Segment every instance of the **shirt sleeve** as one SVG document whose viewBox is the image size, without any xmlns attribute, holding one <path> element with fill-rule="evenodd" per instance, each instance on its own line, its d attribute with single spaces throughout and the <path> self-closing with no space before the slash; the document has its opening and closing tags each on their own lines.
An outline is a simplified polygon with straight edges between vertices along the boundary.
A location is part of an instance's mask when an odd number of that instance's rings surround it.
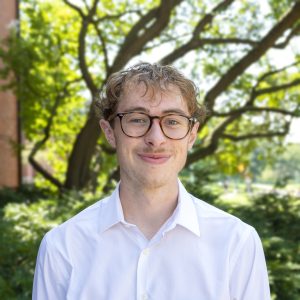
<svg viewBox="0 0 300 300">
<path fill-rule="evenodd" d="M 40 246 L 37 258 L 36 266 L 35 270 L 33 287 L 32 298 L 34 300 L 54 300 L 52 299 L 61 300 L 66 299 L 69 282 L 71 271 L 71 265 L 67 262 L 59 248 L 55 247 L 48 242 L 47 234 L 43 239 Z"/>
<path fill-rule="evenodd" d="M 232 300 L 251 300 L 255 299 L 260 300 L 270 300 L 270 292 L 267 269 L 262 245 L 259 237 L 256 231 L 251 227 L 246 237 L 244 235 L 243 243 L 238 248 L 231 265 L 232 265 L 230 277 L 230 292 Z"/>
</svg>

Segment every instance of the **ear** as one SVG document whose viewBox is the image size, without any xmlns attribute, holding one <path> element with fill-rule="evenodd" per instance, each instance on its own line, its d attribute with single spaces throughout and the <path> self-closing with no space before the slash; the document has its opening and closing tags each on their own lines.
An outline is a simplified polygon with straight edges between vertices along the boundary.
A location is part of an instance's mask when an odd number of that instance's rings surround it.
<svg viewBox="0 0 300 300">
<path fill-rule="evenodd" d="M 196 141 L 198 129 L 199 127 L 199 122 L 196 122 L 198 123 L 194 124 L 193 128 L 192 128 L 188 138 L 188 150 L 192 150 L 190 149 L 192 148 L 195 141 Z"/>
<path fill-rule="evenodd" d="M 99 123 L 101 128 L 104 133 L 109 144 L 114 148 L 116 147 L 116 142 L 114 132 L 111 126 L 107 120 L 101 119 Z"/>
</svg>

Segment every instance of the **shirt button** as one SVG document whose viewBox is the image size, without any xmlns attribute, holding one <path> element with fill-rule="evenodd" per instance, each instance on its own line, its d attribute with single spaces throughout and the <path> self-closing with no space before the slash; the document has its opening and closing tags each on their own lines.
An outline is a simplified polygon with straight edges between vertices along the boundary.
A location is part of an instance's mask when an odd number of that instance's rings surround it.
<svg viewBox="0 0 300 300">
<path fill-rule="evenodd" d="M 148 256 L 150 252 L 150 250 L 151 249 L 147 248 L 142 251 L 143 255 Z"/>
<path fill-rule="evenodd" d="M 149 299 L 147 294 L 145 293 L 144 293 L 141 298 L 141 300 L 148 300 Z"/>
</svg>

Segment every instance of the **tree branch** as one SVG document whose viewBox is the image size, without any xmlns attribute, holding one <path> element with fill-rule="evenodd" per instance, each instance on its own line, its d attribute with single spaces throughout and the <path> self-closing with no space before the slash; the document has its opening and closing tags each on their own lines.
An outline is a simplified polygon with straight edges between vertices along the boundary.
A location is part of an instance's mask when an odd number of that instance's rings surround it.
<svg viewBox="0 0 300 300">
<path fill-rule="evenodd" d="M 103 51 L 104 59 L 106 74 L 108 73 L 109 67 L 108 55 L 106 46 L 106 42 L 100 30 L 95 22 L 93 22 L 94 27 L 97 33 L 99 39 L 102 46 Z"/>
<path fill-rule="evenodd" d="M 215 85 L 205 96 L 205 103 L 209 110 L 212 110 L 216 99 L 223 91 L 227 89 L 230 84 L 239 76 L 252 64 L 257 61 L 260 57 L 264 55 L 269 48 L 273 46 L 276 41 L 283 33 L 300 19 L 300 3 L 298 0 L 288 14 L 283 17 L 267 34 L 259 43 L 258 45 L 249 52 L 239 61 L 228 70 L 228 71 Z"/>
<path fill-rule="evenodd" d="M 86 46 L 85 39 L 88 31 L 88 27 L 89 25 L 93 20 L 93 18 L 96 12 L 96 8 L 99 1 L 100 0 L 95 0 L 92 7 L 87 16 L 82 16 L 81 29 L 80 28 L 79 39 L 78 54 L 79 64 L 83 77 L 84 80 L 86 84 L 92 95 L 96 94 L 97 90 L 97 87 L 93 80 L 88 68 L 85 55 L 86 54 L 85 47 Z"/>
<path fill-rule="evenodd" d="M 225 137 L 224 133 L 227 127 L 236 120 L 242 116 L 244 112 L 251 111 L 262 111 L 278 113 L 291 116 L 298 117 L 299 115 L 296 109 L 294 112 L 288 111 L 283 109 L 266 107 L 253 107 L 254 97 L 253 100 L 251 95 L 250 99 L 245 106 L 239 109 L 231 111 L 228 113 L 218 113 L 214 112 L 210 115 L 216 116 L 227 117 L 224 121 L 219 124 L 211 135 L 208 139 L 209 141 L 207 146 L 199 149 L 189 155 L 187 161 L 186 166 L 187 166 L 214 153 L 217 150 L 219 141 L 220 139 Z M 285 130 L 283 131 L 277 132 L 277 136 L 284 135 L 288 133 L 290 123 L 286 123 Z M 240 138 L 239 136 L 239 140 L 246 139 L 246 137 Z"/>
<path fill-rule="evenodd" d="M 139 10 L 128 10 L 126 11 L 118 14 L 112 15 L 106 15 L 95 20 L 94 22 L 98 24 L 106 20 L 110 20 L 119 19 L 123 16 L 128 14 L 135 13 L 139 15 L 141 15 Z"/>
<path fill-rule="evenodd" d="M 127 35 L 116 57 L 113 65 L 110 72 L 114 72 L 120 69 L 126 65 L 131 58 L 141 52 L 144 46 L 151 40 L 160 34 L 163 29 L 167 26 L 171 15 L 171 13 L 175 6 L 182 2 L 182 0 L 165 0 L 161 2 L 160 6 L 155 8 L 151 10 L 133 26 L 131 30 Z"/>
<path fill-rule="evenodd" d="M 217 117 L 226 117 L 230 116 L 234 114 L 242 114 L 248 112 L 269 112 L 278 113 L 283 115 L 287 115 L 295 117 L 300 117 L 300 112 L 297 112 L 297 110 L 293 111 L 290 111 L 278 108 L 266 107 L 259 107 L 249 106 L 245 106 L 239 109 L 233 110 L 227 113 L 215 113 L 214 111 L 213 115 Z"/>
<path fill-rule="evenodd" d="M 280 136 L 285 136 L 289 131 L 289 122 L 284 128 L 284 130 L 282 131 L 277 131 L 262 133 L 253 133 L 244 135 L 236 136 L 229 134 L 222 134 L 221 138 L 228 139 L 229 139 L 236 142 L 250 139 L 265 138 L 275 137 Z"/>
<path fill-rule="evenodd" d="M 54 177 L 44 168 L 36 161 L 34 157 L 30 156 L 29 157 L 28 159 L 33 168 L 39 173 L 47 180 L 56 186 L 57 188 L 62 189 L 63 187 L 62 183 Z"/>
<path fill-rule="evenodd" d="M 250 97 L 248 101 L 245 106 L 252 106 L 255 100 L 259 95 L 263 95 L 263 89 L 259 90 L 259 88 L 257 91 L 257 88 L 263 81 L 267 79 L 267 78 L 284 71 L 292 67 L 294 67 L 300 64 L 300 61 L 293 62 L 295 63 L 290 64 L 278 69 L 272 70 L 261 75 L 258 79 L 256 83 L 252 89 L 250 95 Z M 278 87 L 277 90 L 278 91 L 282 90 L 279 87 L 281 86 L 276 86 L 275 85 L 275 89 Z M 296 83 L 291 85 L 290 87 L 291 87 L 298 84 L 297 81 Z M 270 94 L 271 93 L 274 91 L 270 90 Z M 264 90 L 265 93 L 268 91 Z"/>
<path fill-rule="evenodd" d="M 253 88 L 250 94 L 250 98 L 243 107 L 224 113 L 213 111 L 210 116 L 221 117 L 226 117 L 238 114 L 240 115 L 247 112 L 272 112 L 290 116 L 299 117 L 300 113 L 298 112 L 298 108 L 293 111 L 289 111 L 284 109 L 272 107 L 258 107 L 254 106 L 254 102 L 257 97 L 265 94 L 269 94 L 290 88 L 300 84 L 300 79 L 297 79 L 289 83 L 258 90 L 255 90 L 259 83 L 268 76 L 270 76 L 282 71 L 294 65 L 296 65 L 300 62 L 297 62 L 293 64 L 280 69 L 271 71 L 266 73 L 260 77 L 257 83 Z"/>
<path fill-rule="evenodd" d="M 277 74 L 288 69 L 292 67 L 294 67 L 300 64 L 300 60 L 296 61 L 294 63 L 290 64 L 278 69 L 272 70 L 263 74 L 260 76 L 256 85 L 256 87 L 264 80 L 268 77 L 273 76 L 271 75 Z"/>
<path fill-rule="evenodd" d="M 296 86 L 300 84 L 300 78 L 298 79 L 296 79 L 291 82 L 285 84 L 274 86 L 267 88 L 260 89 L 255 91 L 255 95 L 257 96 L 265 94 L 269 94 L 277 92 L 282 90 L 286 90 L 292 87 Z"/>
<path fill-rule="evenodd" d="M 89 11 L 90 10 L 89 6 L 87 2 L 87 0 L 83 0 L 86 10 Z"/>
<path fill-rule="evenodd" d="M 289 43 L 291 39 L 300 33 L 300 25 L 297 26 L 291 30 L 290 34 L 286 37 L 285 41 L 284 41 L 280 43 L 275 45 L 276 48 L 278 48 L 282 49 L 286 47 Z"/>
<path fill-rule="evenodd" d="M 197 41 L 199 41 L 199 45 L 206 45 L 227 44 L 243 44 L 252 46 L 256 46 L 258 45 L 260 41 L 258 40 L 245 39 L 241 38 L 231 37 L 224 38 L 220 37 L 221 38 L 201 38 Z M 285 40 L 286 41 L 276 44 L 274 44 L 273 48 L 281 49 L 285 48 L 293 37 L 300 33 L 300 26 L 296 26 L 290 33 Z"/>
<path fill-rule="evenodd" d="M 83 12 L 80 8 L 81 7 L 79 7 L 67 0 L 63 0 L 64 3 L 73 9 L 77 11 L 82 18 L 86 17 L 85 16 Z"/>
<path fill-rule="evenodd" d="M 253 47 L 258 45 L 261 42 L 256 40 L 238 38 L 234 37 L 223 38 L 219 37 L 221 38 L 202 38 L 198 40 L 200 46 L 201 45 L 208 45 L 227 44 L 240 44 L 249 45 Z M 278 44 L 273 44 L 275 45 L 271 48 L 281 49 L 285 48 L 291 39 L 291 38 L 295 36 L 290 34 L 288 38 L 283 42 Z M 197 45 L 197 43 L 194 44 Z"/>
<path fill-rule="evenodd" d="M 260 42 L 260 41 L 255 40 L 232 37 L 225 38 L 219 37 L 221 38 L 208 38 L 190 39 L 190 41 L 178 48 L 177 48 L 172 52 L 163 58 L 159 61 L 163 64 L 169 64 L 180 58 L 189 52 L 193 50 L 198 49 L 207 45 L 224 45 L 222 44 L 247 45 L 253 47 L 257 46 Z M 294 35 L 290 35 L 286 40 L 286 41 L 279 44 L 275 44 L 272 48 L 281 49 L 285 48 L 290 40 Z M 174 38 L 164 42 L 168 42 L 179 39 L 179 37 L 172 37 Z M 148 47 L 147 49 L 155 48 L 153 47 Z M 160 44 L 156 46 L 162 46 Z"/>
<path fill-rule="evenodd" d="M 268 137 L 281 136 L 285 136 L 289 132 L 290 122 L 286 122 L 283 131 L 272 132 L 266 133 L 261 133 L 251 134 L 240 136 L 235 136 L 228 134 L 224 133 L 228 125 L 229 125 L 239 118 L 242 114 L 242 112 L 236 112 L 231 115 L 218 126 L 214 131 L 209 139 L 209 144 L 205 147 L 198 149 L 194 152 L 189 155 L 187 159 L 186 166 L 188 166 L 195 162 L 208 156 L 213 154 L 217 150 L 219 141 L 220 139 L 225 138 L 230 139 L 236 141 L 240 141 L 248 139 L 261 138 Z"/>
<path fill-rule="evenodd" d="M 254 40 L 238 38 L 232 37 L 233 38 L 227 37 L 229 38 L 205 38 L 199 39 L 199 43 L 200 42 L 204 45 L 211 44 L 209 45 L 222 44 L 243 44 L 252 46 L 256 46 L 259 42 L 260 41 L 254 41 Z"/>
<path fill-rule="evenodd" d="M 211 13 L 206 14 L 198 23 L 195 28 L 192 36 L 190 40 L 163 58 L 161 59 L 160 63 L 163 64 L 169 64 L 181 57 L 187 53 L 192 50 L 203 46 L 204 44 L 203 40 L 199 39 L 199 37 L 200 33 L 204 30 L 206 26 L 212 23 L 213 19 L 217 12 L 224 10 L 235 0 L 224 0 L 215 7 L 211 12 Z"/>
<path fill-rule="evenodd" d="M 78 78 L 65 84 L 63 89 L 63 93 L 58 92 L 53 106 L 50 112 L 50 115 L 47 121 L 46 127 L 45 127 L 43 131 L 44 133 L 44 137 L 40 140 L 35 143 L 29 155 L 29 161 L 33 168 L 45 178 L 55 185 L 56 186 L 61 189 L 64 185 L 58 180 L 37 162 L 35 158 L 36 153 L 42 148 L 49 138 L 50 137 L 50 133 L 53 122 L 55 116 L 61 100 L 63 99 L 68 92 L 67 89 L 69 85 L 75 82 L 82 80 L 82 78 Z"/>
<path fill-rule="evenodd" d="M 165 44 L 167 44 L 171 42 L 175 42 L 181 39 L 186 37 L 186 33 L 175 36 L 171 36 L 168 34 L 167 34 L 163 37 L 155 44 L 153 43 L 152 45 L 146 46 L 142 49 L 145 51 L 154 49 L 158 47 L 160 47 Z"/>
<path fill-rule="evenodd" d="M 282 90 L 286 90 L 290 88 L 295 86 L 300 85 L 300 78 L 288 83 L 258 90 L 253 89 L 250 95 L 250 98 L 243 107 L 224 113 L 213 111 L 210 116 L 223 117 L 230 116 L 237 113 L 243 113 L 251 111 L 270 111 L 298 117 L 300 113 L 288 111 L 283 109 L 267 107 L 257 107 L 253 106 L 253 103 L 256 98 L 261 95 L 274 93 Z M 274 74 L 274 71 L 267 73 L 270 74 Z"/>
<path fill-rule="evenodd" d="M 62 183 L 53 176 L 34 159 L 36 158 L 34 158 L 36 154 L 48 140 L 50 136 L 50 131 L 53 121 L 55 115 L 61 99 L 63 98 L 58 94 L 55 100 L 55 102 L 51 110 L 50 115 L 50 116 L 47 121 L 47 124 L 43 131 L 44 133 L 44 137 L 39 141 L 35 143 L 29 155 L 29 161 L 30 163 L 36 171 L 40 173 L 41 175 L 52 183 L 59 188 L 62 188 Z"/>
<path fill-rule="evenodd" d="M 222 138 L 232 138 L 232 140 L 244 140 L 250 138 L 266 137 L 274 134 L 273 136 L 283 136 L 287 134 L 289 130 L 290 122 L 287 122 L 284 131 L 269 133 L 260 133 L 260 137 L 256 134 L 247 135 L 236 137 L 224 133 L 228 125 L 232 123 L 240 117 L 246 112 L 252 111 L 269 112 L 277 113 L 294 117 L 299 117 L 300 114 L 299 109 L 299 105 L 294 111 L 290 111 L 278 108 L 264 107 L 254 107 L 253 104 L 256 97 L 260 94 L 261 95 L 263 91 L 268 93 L 286 89 L 286 88 L 294 86 L 300 83 L 298 79 L 286 84 L 274 87 L 272 91 L 269 89 L 263 89 L 259 92 L 255 91 L 255 89 L 261 81 L 267 78 L 267 77 L 283 71 L 291 67 L 298 65 L 300 63 L 299 61 L 292 64 L 279 69 L 268 72 L 262 75 L 259 79 L 257 83 L 253 88 L 250 97 L 245 106 L 239 109 L 233 110 L 227 113 L 219 113 L 213 112 L 209 115 L 214 116 L 227 117 L 214 131 L 211 136 L 207 138 L 209 140 L 209 144 L 205 147 L 201 148 L 197 150 L 193 153 L 189 155 L 187 161 L 186 166 L 187 166 L 214 153 L 217 150 L 219 141 Z"/>
<path fill-rule="evenodd" d="M 200 148 L 188 155 L 186 166 L 187 166 L 214 153 L 217 149 L 218 148 L 219 140 L 229 124 L 233 122 L 241 116 L 241 115 L 242 114 L 237 112 L 236 114 L 232 114 L 218 125 L 213 132 L 210 137 L 207 138 L 208 142 L 208 145 L 202 148 Z"/>
<path fill-rule="evenodd" d="M 206 26 L 211 24 L 215 15 L 219 12 L 224 10 L 228 8 L 235 0 L 225 0 L 221 2 L 218 5 L 212 9 L 211 13 L 206 14 L 198 23 L 194 30 L 193 35 L 193 37 L 194 39 L 198 38 L 201 33 L 205 28 Z"/>
</svg>

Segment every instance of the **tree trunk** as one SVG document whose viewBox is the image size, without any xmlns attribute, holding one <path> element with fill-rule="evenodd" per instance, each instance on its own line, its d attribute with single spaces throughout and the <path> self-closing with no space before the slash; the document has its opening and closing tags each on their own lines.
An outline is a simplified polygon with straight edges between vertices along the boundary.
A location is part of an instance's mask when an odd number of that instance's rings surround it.
<svg viewBox="0 0 300 300">
<path fill-rule="evenodd" d="M 100 135 L 100 128 L 97 120 L 93 114 L 89 118 L 86 123 L 77 136 L 75 143 L 68 161 L 68 166 L 65 184 L 64 187 L 67 189 L 75 189 L 80 190 L 86 186 L 90 178 L 90 163 L 92 159 L 94 152 L 96 148 L 97 141 Z"/>
</svg>

